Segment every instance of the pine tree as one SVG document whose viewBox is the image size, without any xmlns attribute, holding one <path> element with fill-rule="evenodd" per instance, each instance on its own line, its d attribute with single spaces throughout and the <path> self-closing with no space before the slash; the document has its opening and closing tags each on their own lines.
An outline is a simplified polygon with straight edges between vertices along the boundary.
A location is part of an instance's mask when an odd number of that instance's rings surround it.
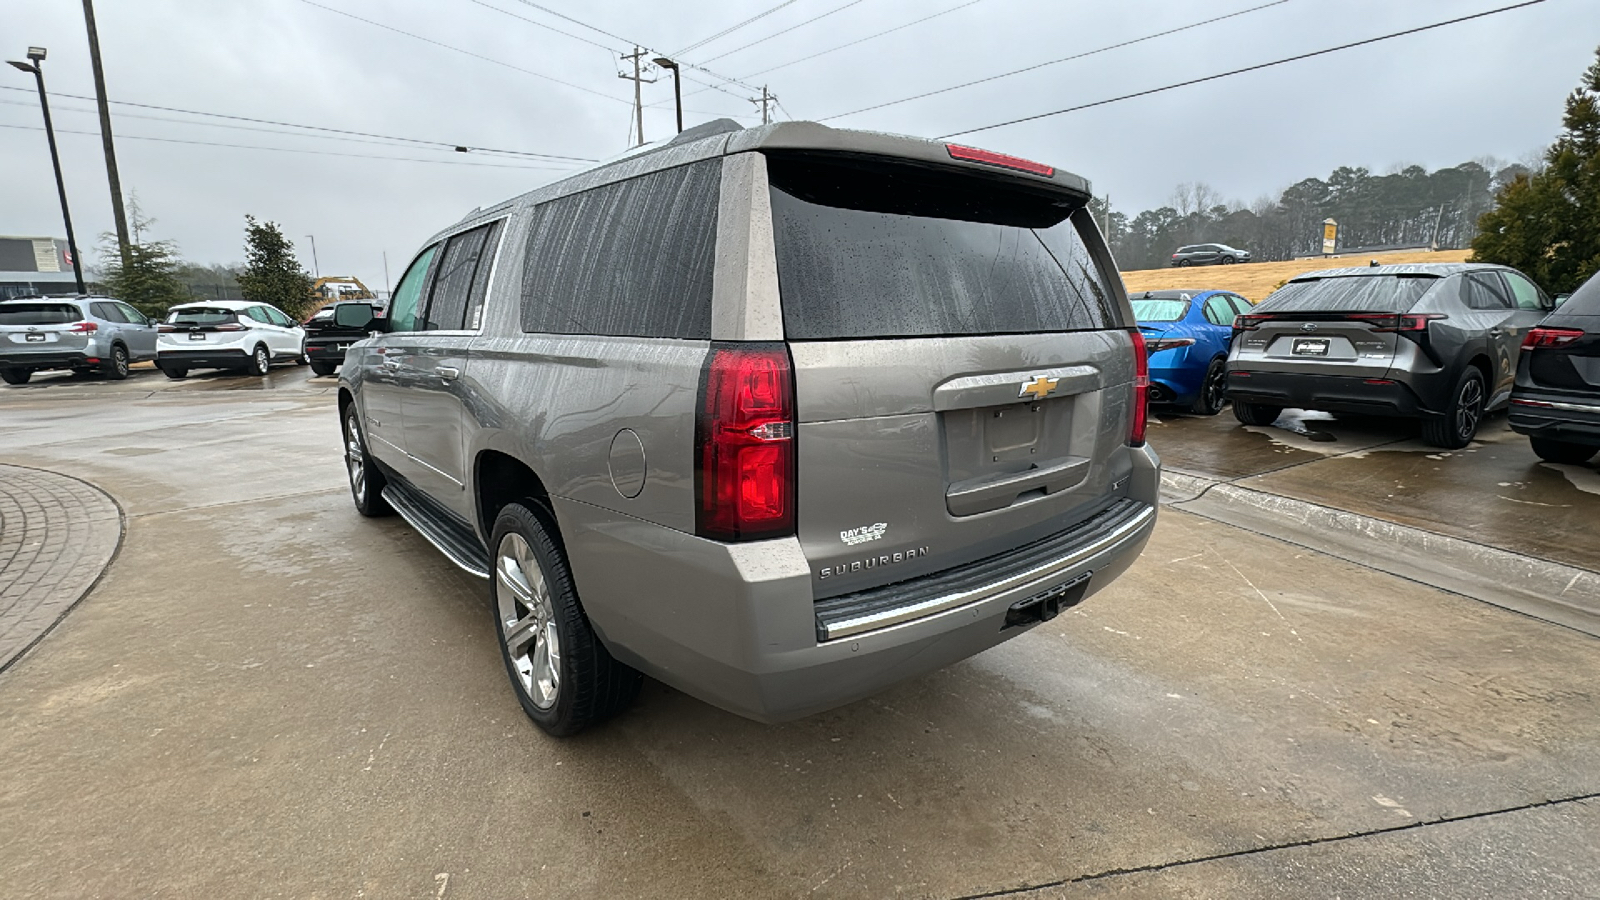
<svg viewBox="0 0 1600 900">
<path fill-rule="evenodd" d="M 1570 292 L 1600 269 L 1600 49 L 1593 64 L 1587 69 L 1579 86 L 1567 97 L 1562 134 L 1545 152 L 1543 171 L 1518 177 L 1499 192 L 1496 207 L 1480 218 L 1478 235 L 1472 243 L 1475 260 L 1505 264 L 1523 271 L 1549 291 L 1559 293 Z"/>
<path fill-rule="evenodd" d="M 106 232 L 101 235 L 99 251 L 102 289 L 109 295 L 132 305 L 147 315 L 157 317 L 164 315 L 169 306 L 189 300 L 188 293 L 177 274 L 181 264 L 176 245 L 173 241 L 143 240 L 154 220 L 143 215 L 135 192 L 130 197 L 128 207 L 132 236 L 125 257 L 114 235 Z"/>
<path fill-rule="evenodd" d="M 277 307 L 292 317 L 299 318 L 308 312 L 313 300 L 311 292 L 313 282 L 293 253 L 293 244 L 284 236 L 277 223 L 257 221 L 252 215 L 246 215 L 246 267 L 237 278 L 243 296 L 247 301 L 267 303 Z"/>
</svg>

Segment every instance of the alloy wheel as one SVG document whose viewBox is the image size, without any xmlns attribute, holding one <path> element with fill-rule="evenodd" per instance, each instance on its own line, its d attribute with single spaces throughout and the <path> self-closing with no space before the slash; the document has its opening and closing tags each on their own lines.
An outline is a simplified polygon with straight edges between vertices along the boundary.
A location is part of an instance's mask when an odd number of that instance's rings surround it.
<svg viewBox="0 0 1600 900">
<path fill-rule="evenodd" d="M 255 352 L 255 363 L 258 374 L 265 375 L 269 369 L 270 365 L 270 359 L 266 350 L 264 347 L 258 347 Z"/>
<path fill-rule="evenodd" d="M 113 347 L 112 361 L 116 376 L 120 378 L 126 377 L 129 371 L 129 362 L 126 350 L 119 346 Z"/>
<path fill-rule="evenodd" d="M 1209 375 L 1204 386 L 1206 407 L 1211 410 L 1220 410 L 1225 402 L 1225 398 L 1227 375 L 1226 368 L 1218 366 Z"/>
<path fill-rule="evenodd" d="M 527 540 L 513 531 L 503 537 L 498 547 L 494 591 L 506 655 L 524 692 L 538 709 L 547 710 L 554 706 L 560 690 L 561 647 L 549 585 Z"/>
<path fill-rule="evenodd" d="M 1455 420 L 1458 435 L 1464 439 L 1469 438 L 1475 434 L 1483 412 L 1484 392 L 1482 382 L 1475 378 L 1469 378 L 1462 386 L 1457 405 Z"/>
<path fill-rule="evenodd" d="M 345 422 L 346 442 L 346 458 L 347 470 L 352 492 L 358 504 L 365 503 L 367 486 L 365 454 L 355 414 L 353 410 L 347 417 Z"/>
</svg>

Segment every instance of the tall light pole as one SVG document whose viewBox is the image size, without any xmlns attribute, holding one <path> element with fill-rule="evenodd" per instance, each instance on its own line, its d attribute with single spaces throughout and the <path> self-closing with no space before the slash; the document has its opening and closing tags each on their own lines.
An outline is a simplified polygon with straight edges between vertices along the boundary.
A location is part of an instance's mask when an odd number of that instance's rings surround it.
<svg viewBox="0 0 1600 900">
<path fill-rule="evenodd" d="M 315 277 L 320 278 L 320 267 L 317 258 L 317 254 L 314 235 L 307 235 L 310 242 L 313 255 L 314 271 Z"/>
<path fill-rule="evenodd" d="M 675 61 L 665 57 L 657 57 L 652 60 L 655 64 L 671 71 L 673 76 L 677 132 L 681 133 L 683 129 L 683 115 L 679 66 Z"/>
<path fill-rule="evenodd" d="M 115 230 L 124 266 L 128 265 L 129 243 L 129 232 L 114 149 L 112 130 L 92 0 L 83 0 L 93 78 L 95 83 L 97 103 L 103 147 L 111 196 Z"/>
<path fill-rule="evenodd" d="M 75 240 L 64 183 L 42 71 L 42 64 L 47 52 L 44 47 L 29 47 L 27 55 L 32 64 L 8 60 L 9 65 L 19 70 L 33 74 L 36 80 L 63 216 L 68 244 L 75 277 L 77 291 L 80 295 L 87 293 L 80 256 Z"/>
</svg>

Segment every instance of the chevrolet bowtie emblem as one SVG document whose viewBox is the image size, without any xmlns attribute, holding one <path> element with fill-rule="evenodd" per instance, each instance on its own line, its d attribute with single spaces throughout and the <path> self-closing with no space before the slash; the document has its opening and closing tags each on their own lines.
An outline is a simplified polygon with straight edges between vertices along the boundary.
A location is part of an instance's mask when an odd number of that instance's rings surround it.
<svg viewBox="0 0 1600 900">
<path fill-rule="evenodd" d="M 1019 398 L 1031 397 L 1035 399 L 1043 399 L 1055 390 L 1059 379 L 1042 376 L 1035 376 L 1031 381 L 1023 383 L 1019 392 Z"/>
</svg>

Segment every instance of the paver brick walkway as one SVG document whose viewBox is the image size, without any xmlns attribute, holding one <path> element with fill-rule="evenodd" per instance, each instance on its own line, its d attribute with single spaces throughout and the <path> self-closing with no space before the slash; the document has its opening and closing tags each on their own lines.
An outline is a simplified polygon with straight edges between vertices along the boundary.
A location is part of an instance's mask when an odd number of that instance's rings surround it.
<svg viewBox="0 0 1600 900">
<path fill-rule="evenodd" d="M 84 482 L 55 473 L 0 464 L 0 672 L 5 669 L 55 625 L 92 586 L 116 551 L 122 533 L 121 512 L 109 496 Z"/>
</svg>

